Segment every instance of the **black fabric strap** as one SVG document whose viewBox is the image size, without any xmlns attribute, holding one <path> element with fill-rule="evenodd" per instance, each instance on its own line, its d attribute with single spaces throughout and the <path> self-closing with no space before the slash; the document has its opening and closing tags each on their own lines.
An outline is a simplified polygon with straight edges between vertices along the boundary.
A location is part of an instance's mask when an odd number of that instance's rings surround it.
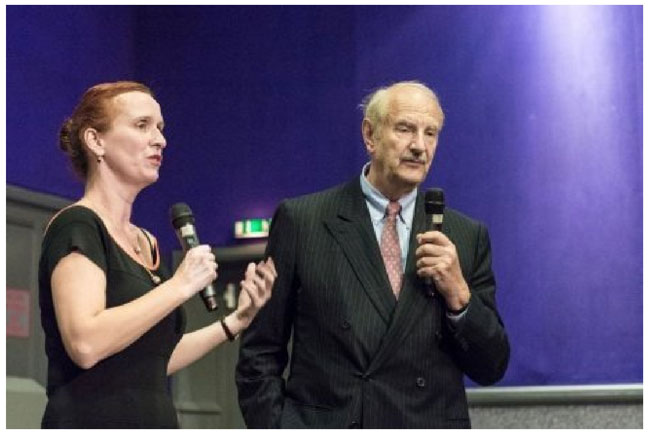
<svg viewBox="0 0 648 434">
<path fill-rule="evenodd" d="M 139 228 L 146 238 L 148 242 L 150 248 L 152 260 L 153 264 L 155 264 L 157 260 L 157 253 L 156 249 L 155 249 L 150 237 L 147 232 L 147 231 L 142 228 Z"/>
<path fill-rule="evenodd" d="M 230 341 L 234 341 L 236 337 L 231 331 L 228 327 L 225 322 L 225 318 L 221 318 L 220 322 L 223 328 L 224 332 L 227 337 L 228 340 Z"/>
</svg>

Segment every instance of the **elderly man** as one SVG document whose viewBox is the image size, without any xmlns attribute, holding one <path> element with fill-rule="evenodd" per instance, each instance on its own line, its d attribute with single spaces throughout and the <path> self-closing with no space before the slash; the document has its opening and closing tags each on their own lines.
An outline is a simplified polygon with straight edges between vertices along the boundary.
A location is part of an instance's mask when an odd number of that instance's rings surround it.
<svg viewBox="0 0 648 434">
<path fill-rule="evenodd" d="M 470 424 L 463 380 L 465 374 L 479 384 L 492 384 L 503 377 L 510 357 L 508 339 L 495 305 L 495 286 L 488 233 L 484 225 L 446 207 L 442 231 L 426 231 L 423 196 L 417 187 L 424 181 L 434 156 L 445 117 L 435 94 L 420 82 L 400 82 L 372 93 L 365 101 L 362 134 L 370 159 L 359 177 L 330 189 L 281 203 L 273 219 L 266 255 L 274 257 L 278 274 L 273 297 L 243 335 L 236 377 L 241 409 L 249 428 L 267 428 L 467 428 Z M 290 369 L 286 382 L 282 376 L 288 360 L 288 343 L 293 333 Z M 435 291 L 429 291 L 429 282 L 432 278 Z"/>
</svg>

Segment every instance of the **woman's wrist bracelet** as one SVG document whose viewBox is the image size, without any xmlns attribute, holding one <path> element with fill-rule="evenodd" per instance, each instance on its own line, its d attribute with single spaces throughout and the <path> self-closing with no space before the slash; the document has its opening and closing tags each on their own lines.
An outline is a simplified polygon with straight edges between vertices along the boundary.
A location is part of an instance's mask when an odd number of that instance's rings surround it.
<svg viewBox="0 0 648 434">
<path fill-rule="evenodd" d="M 220 321 L 222 327 L 225 334 L 227 338 L 230 342 L 235 340 L 237 338 L 236 337 L 231 331 L 227 325 L 225 321 L 225 317 L 222 317 Z"/>
</svg>

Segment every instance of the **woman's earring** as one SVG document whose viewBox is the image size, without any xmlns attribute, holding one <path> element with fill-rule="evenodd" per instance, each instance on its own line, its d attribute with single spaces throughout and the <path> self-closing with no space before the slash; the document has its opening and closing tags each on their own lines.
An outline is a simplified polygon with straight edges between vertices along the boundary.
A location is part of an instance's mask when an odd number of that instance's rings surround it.
<svg viewBox="0 0 648 434">
<path fill-rule="evenodd" d="M 101 163 L 102 161 L 102 157 L 101 155 L 97 155 L 96 159 L 97 163 Z"/>
</svg>

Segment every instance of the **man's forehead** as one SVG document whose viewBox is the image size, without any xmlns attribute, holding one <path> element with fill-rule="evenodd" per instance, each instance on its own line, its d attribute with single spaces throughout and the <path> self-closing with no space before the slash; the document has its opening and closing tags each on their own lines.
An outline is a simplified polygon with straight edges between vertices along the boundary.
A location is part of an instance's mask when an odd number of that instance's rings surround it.
<svg viewBox="0 0 648 434">
<path fill-rule="evenodd" d="M 436 112 L 430 110 L 425 112 L 417 111 L 399 111 L 387 114 L 386 119 L 387 123 L 396 124 L 401 123 L 417 125 L 421 125 L 425 127 L 439 128 L 441 123 L 440 119 L 440 115 Z"/>
<path fill-rule="evenodd" d="M 423 123 L 438 127 L 440 124 L 442 116 L 441 112 L 435 100 L 427 99 L 428 100 L 418 102 L 406 100 L 394 101 L 390 102 L 386 115 L 387 120 L 396 123 L 396 122 Z"/>
</svg>

